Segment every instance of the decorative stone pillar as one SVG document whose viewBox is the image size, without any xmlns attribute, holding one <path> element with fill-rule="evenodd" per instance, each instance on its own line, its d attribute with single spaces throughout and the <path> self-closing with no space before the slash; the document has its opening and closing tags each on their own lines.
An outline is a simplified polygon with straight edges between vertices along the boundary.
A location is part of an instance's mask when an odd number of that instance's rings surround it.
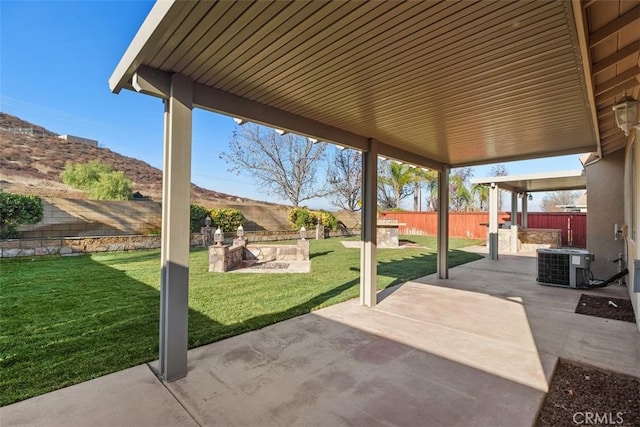
<svg viewBox="0 0 640 427">
<path fill-rule="evenodd" d="M 323 224 L 317 224 L 316 227 L 316 240 L 323 239 L 325 238 L 325 228 Z"/>
<path fill-rule="evenodd" d="M 202 239 L 202 247 L 206 247 L 208 246 L 211 239 L 212 230 L 210 226 L 204 226 L 206 227 L 201 227 Z"/>
<path fill-rule="evenodd" d="M 306 261 L 310 259 L 310 249 L 309 240 L 303 239 L 299 239 L 297 242 L 297 247 L 296 260 L 301 261 Z"/>
<path fill-rule="evenodd" d="M 213 245 L 209 247 L 209 272 L 226 272 L 228 263 L 227 262 L 229 247 L 224 245 Z"/>
</svg>

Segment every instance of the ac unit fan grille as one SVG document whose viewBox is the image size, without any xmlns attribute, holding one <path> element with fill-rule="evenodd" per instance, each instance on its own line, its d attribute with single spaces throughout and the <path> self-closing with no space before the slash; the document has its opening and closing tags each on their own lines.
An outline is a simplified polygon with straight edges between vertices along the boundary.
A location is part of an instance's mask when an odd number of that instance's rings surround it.
<svg viewBox="0 0 640 427">
<path fill-rule="evenodd" d="M 538 280 L 539 282 L 565 286 L 570 286 L 570 257 L 565 254 L 559 253 L 543 253 L 538 254 L 539 258 L 538 267 Z"/>
</svg>

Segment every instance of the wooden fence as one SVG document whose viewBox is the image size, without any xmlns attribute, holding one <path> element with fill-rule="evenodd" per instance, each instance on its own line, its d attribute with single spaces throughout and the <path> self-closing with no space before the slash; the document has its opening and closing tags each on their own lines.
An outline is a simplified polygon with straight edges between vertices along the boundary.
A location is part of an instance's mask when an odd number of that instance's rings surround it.
<svg viewBox="0 0 640 427">
<path fill-rule="evenodd" d="M 573 247 L 586 247 L 586 213 L 542 212 L 528 212 L 528 228 L 558 229 L 562 230 L 562 245 Z M 486 239 L 487 235 L 489 218 L 488 212 L 449 212 L 449 236 L 473 239 Z M 396 219 L 400 222 L 399 233 L 411 235 L 435 235 L 437 230 L 437 212 L 382 212 L 381 217 L 387 219 Z M 510 212 L 500 212 L 499 217 L 499 224 L 512 220 Z M 518 220 L 521 224 L 521 216 L 519 212 Z"/>
</svg>

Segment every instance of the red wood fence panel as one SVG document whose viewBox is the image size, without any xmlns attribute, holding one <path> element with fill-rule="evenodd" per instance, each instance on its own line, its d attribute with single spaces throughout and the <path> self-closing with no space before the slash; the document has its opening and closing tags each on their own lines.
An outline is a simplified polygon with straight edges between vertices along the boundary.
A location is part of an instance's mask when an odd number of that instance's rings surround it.
<svg viewBox="0 0 640 427">
<path fill-rule="evenodd" d="M 544 212 L 528 212 L 528 228 L 539 228 L 558 229 L 562 230 L 562 245 L 573 247 L 586 247 L 586 213 Z M 449 212 L 449 236 L 474 239 L 486 239 L 488 228 L 488 212 Z M 381 217 L 387 219 L 396 219 L 400 222 L 399 233 L 411 235 L 435 235 L 437 231 L 437 212 L 382 212 Z M 500 212 L 499 217 L 499 223 L 510 221 L 510 212 Z M 521 223 L 521 214 L 519 213 L 517 222 Z"/>
<path fill-rule="evenodd" d="M 586 248 L 586 225 L 587 221 L 586 217 L 586 213 L 580 212 L 535 212 L 528 214 L 528 228 L 537 228 L 560 229 L 562 233 L 562 245 L 570 247 Z M 519 223 L 521 220 L 521 215 L 519 212 L 518 217 Z"/>
</svg>

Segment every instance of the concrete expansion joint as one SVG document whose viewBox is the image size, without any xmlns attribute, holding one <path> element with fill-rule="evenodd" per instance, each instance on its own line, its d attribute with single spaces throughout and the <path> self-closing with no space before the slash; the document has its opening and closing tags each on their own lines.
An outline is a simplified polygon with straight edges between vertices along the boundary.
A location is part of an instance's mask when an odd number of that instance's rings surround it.
<svg viewBox="0 0 640 427">
<path fill-rule="evenodd" d="M 152 367 L 150 363 L 146 363 L 147 367 L 152 373 L 157 380 L 162 386 L 172 397 L 176 402 L 193 421 L 198 427 L 202 427 L 202 424 L 199 423 L 195 417 L 189 410 L 172 391 L 167 385 L 166 382 L 161 379 L 156 371 Z"/>
</svg>

